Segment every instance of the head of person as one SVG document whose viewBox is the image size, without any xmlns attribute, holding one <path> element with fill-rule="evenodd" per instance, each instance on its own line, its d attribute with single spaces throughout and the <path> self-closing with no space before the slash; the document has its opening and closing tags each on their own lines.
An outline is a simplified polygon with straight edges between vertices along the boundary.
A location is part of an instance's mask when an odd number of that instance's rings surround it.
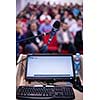
<svg viewBox="0 0 100 100">
<path fill-rule="evenodd" d="M 83 11 L 83 7 L 81 5 L 79 8 L 82 13 Z"/>
<path fill-rule="evenodd" d="M 68 30 L 69 26 L 68 23 L 64 22 L 62 24 L 62 30 L 64 31 Z"/>
<path fill-rule="evenodd" d="M 75 8 L 79 8 L 79 5 L 77 4 L 73 7 Z"/>
<path fill-rule="evenodd" d="M 55 16 L 55 19 L 60 20 L 61 16 L 62 15 L 58 14 Z"/>
<path fill-rule="evenodd" d="M 30 26 L 31 31 L 37 31 L 37 23 L 36 22 L 32 22 Z"/>
<path fill-rule="evenodd" d="M 82 19 L 78 19 L 77 22 L 77 24 L 79 27 L 83 27 L 83 23 Z"/>
<path fill-rule="evenodd" d="M 23 33 L 26 33 L 27 31 L 27 24 L 24 22 L 21 23 Z"/>
<path fill-rule="evenodd" d="M 68 16 L 69 20 L 73 19 L 73 14 L 70 13 Z"/>
<path fill-rule="evenodd" d="M 43 13 L 46 17 L 48 15 L 48 11 L 45 10 Z"/>
<path fill-rule="evenodd" d="M 51 18 L 48 16 L 46 16 L 45 19 L 45 24 L 50 24 Z"/>
<path fill-rule="evenodd" d="M 22 24 L 23 23 L 20 22 L 16 23 L 16 32 L 17 32 L 21 35 L 25 34 L 24 33 L 23 29 Z"/>
<path fill-rule="evenodd" d="M 32 13 L 31 17 L 30 15 L 30 20 L 32 20 L 36 19 L 36 13 Z"/>
<path fill-rule="evenodd" d="M 52 9 L 54 10 L 52 10 L 55 16 L 58 14 L 59 14 L 59 13 L 58 9 L 54 8 Z"/>
<path fill-rule="evenodd" d="M 68 17 L 68 13 L 69 14 L 67 10 L 64 12 L 64 16 L 67 17 Z"/>
<path fill-rule="evenodd" d="M 20 23 L 16 23 L 16 31 L 20 33 L 20 29 L 22 32 L 22 28 Z"/>
<path fill-rule="evenodd" d="M 67 3 L 65 1 L 64 6 L 65 7 L 67 7 Z"/>
<path fill-rule="evenodd" d="M 73 3 L 70 2 L 69 5 L 70 9 L 71 8 L 73 7 Z"/>
</svg>

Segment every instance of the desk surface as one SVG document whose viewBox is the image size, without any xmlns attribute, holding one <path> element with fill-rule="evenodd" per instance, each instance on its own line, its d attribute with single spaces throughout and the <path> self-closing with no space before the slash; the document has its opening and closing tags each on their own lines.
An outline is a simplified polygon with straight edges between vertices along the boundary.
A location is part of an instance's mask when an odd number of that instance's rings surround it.
<svg viewBox="0 0 100 100">
<path fill-rule="evenodd" d="M 28 83 L 25 79 L 25 70 L 26 60 L 24 60 L 18 64 L 16 68 L 16 86 L 21 86 L 21 85 L 25 86 L 29 85 L 27 86 L 41 85 L 42 84 L 43 86 L 43 83 L 42 82 L 38 82 L 34 81 L 36 82 L 31 82 L 31 84 Z M 82 93 L 75 89 L 73 89 L 75 94 L 75 100 L 83 100 L 83 93 Z M 21 60 L 26 58 L 28 56 L 26 55 L 21 54 L 19 57 L 18 62 Z M 53 84 L 60 85 L 66 85 L 66 82 L 57 82 Z M 80 69 L 82 70 L 83 68 Z M 82 76 L 81 75 L 81 77 L 82 77 Z M 81 71 L 81 72 L 82 72 L 82 71 Z"/>
</svg>

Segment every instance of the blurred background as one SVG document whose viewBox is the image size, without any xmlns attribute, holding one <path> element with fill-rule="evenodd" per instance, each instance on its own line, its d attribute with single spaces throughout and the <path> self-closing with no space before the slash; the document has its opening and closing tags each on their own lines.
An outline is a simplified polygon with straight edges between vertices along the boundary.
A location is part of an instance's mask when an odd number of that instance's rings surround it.
<svg viewBox="0 0 100 100">
<path fill-rule="evenodd" d="M 76 4 L 76 3 L 81 5 L 83 2 L 83 0 L 16 0 L 16 13 L 18 14 L 20 10 L 21 10 L 26 6 L 28 2 L 35 4 L 37 2 L 39 2 L 39 4 L 43 3 L 44 1 L 45 3 L 50 2 L 50 4 L 54 4 L 54 2 L 57 4 L 62 4 L 63 5 L 65 3 L 70 4 L 71 3 Z"/>
<path fill-rule="evenodd" d="M 54 53 L 69 54 L 74 54 L 77 52 L 79 52 L 81 54 L 83 54 L 83 37 L 82 39 L 83 33 L 83 7 L 82 0 L 16 0 L 16 55 L 17 59 L 18 57 L 22 52 L 22 54 L 35 53 Z M 48 41 L 50 38 L 50 34 L 43 36 L 19 42 L 18 41 L 26 39 L 31 37 L 35 37 L 44 33 L 51 33 L 52 31 L 52 26 L 55 21 L 59 21 L 60 23 L 60 27 L 59 29 L 53 37 L 53 38 L 49 45 L 48 46 Z"/>
</svg>

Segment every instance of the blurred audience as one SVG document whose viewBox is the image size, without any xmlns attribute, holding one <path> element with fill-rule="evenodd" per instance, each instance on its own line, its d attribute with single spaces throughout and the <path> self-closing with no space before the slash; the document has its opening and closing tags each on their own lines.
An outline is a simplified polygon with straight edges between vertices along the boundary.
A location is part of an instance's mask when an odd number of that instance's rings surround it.
<svg viewBox="0 0 100 100">
<path fill-rule="evenodd" d="M 18 20 L 17 19 L 16 28 L 16 41 L 18 41 L 19 41 L 25 38 L 25 34 L 27 31 L 26 24 Z M 16 57 L 18 57 L 20 53 L 24 52 L 23 51 L 24 43 L 24 41 L 20 42 L 19 43 L 17 42 L 16 45 Z"/>
<path fill-rule="evenodd" d="M 82 19 L 77 19 L 76 23 L 72 24 L 69 28 L 69 31 L 73 34 L 74 38 L 75 36 L 78 31 L 82 31 L 83 29 L 82 30 L 83 24 L 83 23 Z"/>
<path fill-rule="evenodd" d="M 44 11 L 42 15 L 40 17 L 40 23 L 41 23 L 45 22 L 46 17 L 49 21 L 51 21 L 51 16 L 49 15 L 47 11 Z M 49 23 L 50 23 L 51 22 L 49 22 Z"/>
<path fill-rule="evenodd" d="M 33 21 L 30 25 L 30 30 L 27 32 L 26 37 L 27 38 L 33 37 L 33 38 L 26 41 L 25 51 L 28 53 L 36 53 L 40 52 L 43 53 L 47 52 L 47 47 L 44 43 L 42 39 L 42 36 L 34 38 L 35 36 L 40 35 L 40 31 L 39 33 L 37 29 L 38 28 L 36 23 L 34 22 Z"/>
<path fill-rule="evenodd" d="M 61 27 L 59 32 L 57 34 L 57 40 L 60 45 L 59 46 L 59 51 L 60 53 L 62 49 L 65 50 L 67 50 L 68 49 L 70 53 L 76 54 L 74 53 L 78 52 L 76 51 L 76 47 L 74 45 L 74 40 L 72 35 L 70 31 L 69 33 L 69 27 L 68 23 L 64 23 L 66 22 L 62 23 L 62 27 Z"/>
<path fill-rule="evenodd" d="M 43 3 L 40 5 L 38 2 L 35 4 L 28 3 L 24 9 L 17 15 L 16 20 L 16 41 L 22 40 L 27 38 L 34 37 L 38 35 L 42 34 L 45 32 L 47 33 L 51 31 L 52 29 L 52 22 L 53 24 L 55 20 L 59 20 L 61 22 L 61 26 L 59 31 L 56 36 L 58 44 L 59 44 L 58 51 L 61 52 L 62 49 L 67 50 L 72 53 L 76 52 L 76 48 L 77 49 L 79 53 L 81 47 L 81 49 L 82 50 L 83 48 L 83 41 L 82 37 L 83 25 L 83 5 L 75 4 L 74 6 L 71 2 L 69 5 L 66 3 L 63 5 L 54 3 L 52 6 L 49 2 L 47 4 Z M 49 52 L 48 49 L 47 45 L 45 44 L 44 43 L 43 37 L 42 36 L 40 37 L 31 39 L 26 41 L 20 42 L 16 42 L 16 52 L 18 56 L 21 53 L 30 53 Z M 60 46 L 61 49 L 59 49 Z"/>
<path fill-rule="evenodd" d="M 65 18 L 64 22 L 67 23 L 68 23 L 69 27 L 70 27 L 77 22 L 76 21 L 74 18 L 72 13 L 69 13 L 68 17 L 66 18 Z"/>
</svg>

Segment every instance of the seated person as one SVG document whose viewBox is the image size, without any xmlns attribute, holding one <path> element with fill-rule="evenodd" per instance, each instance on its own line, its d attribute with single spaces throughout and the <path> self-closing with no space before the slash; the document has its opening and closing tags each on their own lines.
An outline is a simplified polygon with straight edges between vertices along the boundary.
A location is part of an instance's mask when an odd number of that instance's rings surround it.
<svg viewBox="0 0 100 100">
<path fill-rule="evenodd" d="M 21 22 L 17 22 L 16 25 L 16 41 L 19 41 L 25 38 L 25 32 L 27 31 L 27 27 L 24 27 Z M 24 52 L 23 51 L 24 46 L 24 42 L 17 42 L 16 45 L 16 58 L 18 58 L 20 53 Z"/>
<path fill-rule="evenodd" d="M 57 34 L 57 40 L 60 45 L 59 48 L 59 52 L 61 52 L 62 48 L 64 50 L 68 50 L 69 52 L 74 54 L 75 52 L 76 54 L 76 49 L 74 45 L 74 42 L 72 34 L 68 31 L 69 25 L 67 23 L 63 22 L 61 27 Z"/>
<path fill-rule="evenodd" d="M 83 43 L 82 34 L 82 30 L 81 30 L 76 33 L 76 34 L 74 43 L 78 51 L 83 50 Z"/>
<path fill-rule="evenodd" d="M 47 52 L 47 46 L 43 43 L 42 39 L 42 35 L 41 37 L 35 37 L 37 38 L 34 37 L 40 34 L 37 30 L 37 24 L 34 22 L 33 21 L 30 25 L 30 30 L 27 32 L 26 37 L 27 38 L 33 37 L 35 38 L 30 39 L 26 41 L 25 51 L 28 53 L 36 53 L 40 52 L 43 53 Z"/>
<path fill-rule="evenodd" d="M 61 21 L 65 21 L 65 19 L 68 20 L 68 18 L 69 12 L 66 10 L 65 9 L 63 16 L 61 17 Z"/>
<path fill-rule="evenodd" d="M 81 30 L 82 30 L 83 24 L 83 23 L 82 19 L 77 19 L 77 22 L 72 25 L 69 29 L 70 32 L 73 33 L 74 38 L 76 34 L 76 33 Z"/>
<path fill-rule="evenodd" d="M 71 13 L 69 13 L 67 18 L 65 18 L 64 22 L 68 24 L 70 28 L 74 23 L 75 25 L 76 21 L 73 17 L 73 14 Z"/>
<path fill-rule="evenodd" d="M 72 8 L 72 12 L 75 18 L 79 18 L 78 17 L 80 13 L 79 5 L 77 4 Z"/>
<path fill-rule="evenodd" d="M 42 15 L 41 15 L 39 19 L 41 24 L 45 22 L 45 19 L 47 16 L 48 20 L 51 20 L 51 17 L 48 13 L 48 11 L 44 10 Z"/>
<path fill-rule="evenodd" d="M 39 30 L 39 31 L 41 34 L 50 32 L 52 29 L 50 22 L 51 20 L 50 21 L 48 17 L 47 17 L 46 16 L 45 21 L 44 23 L 40 25 Z"/>
</svg>

